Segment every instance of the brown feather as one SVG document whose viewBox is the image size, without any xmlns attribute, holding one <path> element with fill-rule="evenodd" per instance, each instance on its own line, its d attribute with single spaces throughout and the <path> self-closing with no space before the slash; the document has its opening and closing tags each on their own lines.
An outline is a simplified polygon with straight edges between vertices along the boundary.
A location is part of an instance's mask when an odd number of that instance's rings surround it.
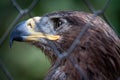
<svg viewBox="0 0 120 80">
<path fill-rule="evenodd" d="M 120 76 L 120 40 L 113 30 L 110 27 L 104 20 L 97 16 L 91 23 L 88 30 L 84 35 L 81 40 L 81 41 L 70 55 L 71 58 L 74 58 L 77 63 L 83 70 L 89 79 L 90 80 L 117 80 Z M 44 16 L 53 16 L 57 14 L 60 15 L 69 22 L 71 27 L 66 31 L 59 34 L 58 32 L 58 34 L 62 36 L 62 37 L 61 41 L 56 41 L 54 42 L 61 53 L 64 51 L 65 51 L 70 47 L 74 40 L 78 35 L 79 33 L 83 28 L 91 19 L 93 16 L 93 14 L 86 13 L 82 12 L 72 11 L 74 12 L 66 12 L 62 11 L 60 12 L 52 13 Z M 83 80 L 82 79 L 82 77 L 80 75 L 68 59 L 65 59 L 64 61 L 63 59 L 59 67 L 58 71 L 64 72 L 66 77 L 65 80 Z M 47 48 L 46 47 L 44 51 L 46 55 L 46 57 L 47 55 L 50 59 L 53 65 L 51 66 L 53 66 L 57 58 L 52 50 L 51 51 Z M 43 47 L 41 47 L 41 43 L 37 43 L 37 45 L 38 47 L 43 49 Z M 63 80 L 65 79 L 52 79 L 50 80 Z M 55 73 L 53 76 L 56 75 Z"/>
</svg>

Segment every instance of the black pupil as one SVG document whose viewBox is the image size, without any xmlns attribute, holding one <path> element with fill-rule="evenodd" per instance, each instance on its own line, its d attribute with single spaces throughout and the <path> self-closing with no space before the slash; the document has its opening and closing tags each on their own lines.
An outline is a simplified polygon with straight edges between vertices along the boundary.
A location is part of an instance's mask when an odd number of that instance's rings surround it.
<svg viewBox="0 0 120 80">
<path fill-rule="evenodd" d="M 58 18 L 54 18 L 56 19 L 53 19 L 54 24 L 54 28 L 57 29 L 59 26 L 60 28 L 60 24 L 61 26 L 63 22 Z"/>
</svg>

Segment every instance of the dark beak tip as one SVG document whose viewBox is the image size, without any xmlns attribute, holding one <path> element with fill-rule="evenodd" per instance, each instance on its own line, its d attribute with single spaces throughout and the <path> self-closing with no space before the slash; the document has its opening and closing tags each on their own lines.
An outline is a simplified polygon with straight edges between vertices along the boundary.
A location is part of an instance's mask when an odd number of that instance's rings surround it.
<svg viewBox="0 0 120 80">
<path fill-rule="evenodd" d="M 12 43 L 10 43 L 10 48 L 12 48 Z"/>
<path fill-rule="evenodd" d="M 14 36 L 13 31 L 10 36 L 9 45 L 11 49 L 13 44 L 14 38 Z"/>
<path fill-rule="evenodd" d="M 14 39 L 10 39 L 10 43 L 9 41 L 10 48 L 12 48 L 13 40 Z"/>
</svg>

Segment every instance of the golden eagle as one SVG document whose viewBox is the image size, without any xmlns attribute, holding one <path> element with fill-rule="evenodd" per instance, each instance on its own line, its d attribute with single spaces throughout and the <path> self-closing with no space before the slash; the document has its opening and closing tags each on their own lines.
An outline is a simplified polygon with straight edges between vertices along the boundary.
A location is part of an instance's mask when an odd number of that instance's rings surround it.
<svg viewBox="0 0 120 80">
<path fill-rule="evenodd" d="M 75 39 L 85 26 L 88 23 L 90 23 L 88 30 L 85 33 L 82 37 L 82 38 L 79 42 L 76 47 L 69 56 L 70 58 L 74 58 L 74 59 L 80 68 L 82 69 L 89 80 L 118 80 L 120 76 L 120 40 L 116 34 L 113 30 L 104 20 L 97 16 L 90 22 L 90 21 L 93 16 L 93 14 L 88 13 L 84 12 L 72 11 L 57 11 L 59 12 L 55 12 L 47 14 L 41 17 L 34 17 L 22 22 L 18 24 L 12 32 L 10 38 L 10 45 L 12 45 L 12 43 L 15 39 L 15 41 L 26 42 L 30 43 L 36 46 L 41 49 L 50 60 L 52 65 L 51 67 L 53 67 L 58 57 L 56 55 L 52 47 L 50 46 L 48 41 L 52 41 L 55 45 L 58 50 L 61 54 L 69 48 L 74 41 Z M 68 59 L 69 58 L 64 58 L 66 59 L 61 60 L 60 64 L 57 69 L 52 76 L 50 80 L 84 80 L 82 77 Z M 49 74 L 52 70 L 51 70 L 47 73 Z"/>
</svg>

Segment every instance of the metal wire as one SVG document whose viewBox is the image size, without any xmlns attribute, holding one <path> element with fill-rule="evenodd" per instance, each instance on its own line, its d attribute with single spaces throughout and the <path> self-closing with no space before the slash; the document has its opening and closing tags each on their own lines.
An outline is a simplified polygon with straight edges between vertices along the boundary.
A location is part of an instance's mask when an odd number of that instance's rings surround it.
<svg viewBox="0 0 120 80">
<path fill-rule="evenodd" d="M 69 57 L 69 56 L 76 47 L 78 43 L 79 43 L 81 39 L 84 35 L 84 33 L 88 30 L 92 20 L 94 20 L 95 17 L 99 15 L 106 16 L 104 14 L 111 0 L 107 0 L 103 8 L 99 10 L 95 10 L 91 3 L 90 4 L 89 0 L 82 0 L 84 1 L 86 5 L 89 9 L 90 10 L 92 11 L 94 15 L 93 16 L 88 23 L 84 26 L 82 30 L 71 45 L 69 49 L 61 54 L 62 55 L 58 55 L 58 59 L 55 64 L 54 66 L 56 67 L 53 67 L 53 71 L 50 72 L 48 76 L 47 76 L 45 80 L 50 80 L 52 76 L 55 72 L 58 67 L 58 65 L 61 63 L 59 62 L 65 58 L 69 59 L 71 63 L 78 72 L 80 76 L 81 75 L 83 80 L 89 80 L 84 72 L 80 66 L 79 67 L 77 63 L 75 63 L 74 59 L 70 58 Z M 109 23 L 107 24 L 111 24 L 106 20 L 108 19 L 104 19 Z M 61 52 L 56 53 L 58 54 Z M 52 48 L 56 49 L 53 47 L 52 47 Z"/>
<path fill-rule="evenodd" d="M 91 20 L 84 26 L 82 30 L 78 35 L 74 41 L 68 49 L 69 50 L 62 52 L 64 53 L 60 53 L 57 49 L 54 43 L 53 42 L 49 42 L 49 44 L 53 49 L 57 56 L 58 57 L 53 67 L 52 66 L 52 71 L 49 73 L 45 79 L 46 80 L 51 80 L 52 75 L 54 74 L 60 63 L 62 59 L 68 58 L 66 59 L 70 60 L 71 63 L 82 77 L 83 80 L 88 80 L 88 79 L 86 75 L 80 66 L 78 66 L 78 64 L 74 62 L 74 59 L 71 59 L 69 56 L 76 47 L 77 45 L 80 41 L 84 35 L 84 33 L 88 30 L 92 20 L 97 16 L 99 15 L 103 16 L 103 17 L 107 23 L 111 26 L 111 25 L 104 14 L 106 10 L 109 6 L 111 0 L 106 0 L 106 2 L 103 7 L 102 9 L 96 10 L 95 9 L 93 5 L 91 4 L 89 0 L 83 0 L 84 3 L 93 14 L 94 14 Z M 11 30 L 22 17 L 26 17 L 25 16 L 30 14 L 30 13 L 37 4 L 39 1 L 40 0 L 33 0 L 33 1 L 29 7 L 25 9 L 22 9 L 20 5 L 15 1 L 17 0 L 11 0 L 13 5 L 19 13 L 11 24 L 11 25 L 7 30 L 0 40 L 0 45 L 2 44 L 8 35 L 8 34 Z M 6 74 L 9 72 L 6 70 L 4 70 L 6 77 L 9 76 L 11 77 L 8 77 L 8 80 L 13 80 L 13 79 L 10 74 Z M 2 68 L 0 69 L 4 69 L 6 68 Z M 5 66 L 1 66 L 4 67 L 5 67 Z M 0 63 L 2 65 L 1 62 Z"/>
</svg>

